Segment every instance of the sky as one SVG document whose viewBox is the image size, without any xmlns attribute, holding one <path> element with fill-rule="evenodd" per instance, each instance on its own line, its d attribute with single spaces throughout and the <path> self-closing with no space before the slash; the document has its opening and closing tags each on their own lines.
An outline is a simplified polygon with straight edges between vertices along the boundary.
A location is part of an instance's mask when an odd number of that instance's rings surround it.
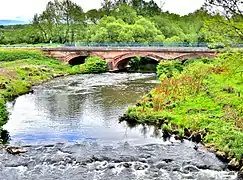
<svg viewBox="0 0 243 180">
<path fill-rule="evenodd" d="M 30 21 L 33 17 L 35 13 L 40 13 L 44 10 L 46 5 L 49 0 L 0 0 L 0 19 L 2 20 L 6 19 L 7 20 L 19 20 Z M 205 0 L 155 0 L 156 3 L 160 6 L 161 6 L 162 2 L 166 2 L 165 3 L 163 7 L 163 10 L 178 14 L 183 15 L 193 12 L 197 9 L 198 9 L 203 5 L 204 1 Z M 99 8 L 102 0 L 71 0 L 73 1 L 80 5 L 86 11 L 90 9 Z"/>
</svg>

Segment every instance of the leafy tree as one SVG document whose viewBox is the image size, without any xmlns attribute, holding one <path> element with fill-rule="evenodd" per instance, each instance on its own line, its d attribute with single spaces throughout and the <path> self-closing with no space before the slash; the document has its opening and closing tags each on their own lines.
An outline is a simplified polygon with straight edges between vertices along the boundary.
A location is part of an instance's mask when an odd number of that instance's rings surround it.
<svg viewBox="0 0 243 180">
<path fill-rule="evenodd" d="M 183 34 L 183 31 L 178 24 L 177 20 L 174 19 L 170 16 L 163 16 L 163 18 L 161 18 L 161 15 L 158 15 L 153 17 L 153 21 L 154 21 L 157 27 L 166 38 L 168 38 L 174 36 L 179 36 Z M 185 23 L 182 24 L 185 25 Z"/>
<path fill-rule="evenodd" d="M 172 36 L 172 37 L 166 39 L 165 42 L 170 43 L 178 43 L 182 41 L 180 37 L 176 36 Z"/>
<path fill-rule="evenodd" d="M 146 40 L 145 40 L 143 35 L 145 34 L 145 28 L 142 26 L 137 24 L 133 24 L 135 25 L 132 25 L 129 27 L 130 29 L 133 33 L 133 38 L 135 41 L 136 42 L 146 42 Z"/>
<path fill-rule="evenodd" d="M 238 42 L 242 42 L 243 38 L 243 9 L 242 4 L 243 6 L 243 0 L 206 0 L 205 7 L 212 16 L 206 23 L 205 29 L 204 29 L 210 40 L 214 39 L 214 41 L 220 41 L 225 40 L 229 42 L 233 42 L 234 41 Z M 213 38 L 215 36 L 218 38 Z M 220 38 L 220 37 L 224 37 L 225 38 Z"/>
<path fill-rule="evenodd" d="M 145 41 L 152 42 L 153 42 L 155 38 L 157 35 L 161 35 L 161 33 L 156 27 L 154 23 L 150 21 L 143 17 L 142 17 L 138 19 L 135 24 L 142 26 L 145 30 L 144 34 L 141 35 L 144 37 Z"/>
<path fill-rule="evenodd" d="M 122 19 L 125 23 L 132 24 L 134 24 L 136 20 L 137 16 L 137 14 L 135 10 L 131 7 L 127 5 L 123 4 L 121 5 L 119 5 L 112 14 L 112 16 L 113 16 L 118 19 Z"/>
<path fill-rule="evenodd" d="M 111 0 L 103 0 L 103 2 L 101 4 L 102 8 L 101 8 L 105 13 L 105 14 L 109 16 L 114 8 L 114 2 Z"/>
<path fill-rule="evenodd" d="M 135 9 L 136 9 L 138 15 L 148 16 L 152 16 L 156 14 L 158 14 L 162 11 L 161 10 L 158 6 L 154 1 L 155 0 L 149 0 L 151 1 L 147 2 L 143 0 L 131 0 L 129 3 L 129 5 Z"/>
<path fill-rule="evenodd" d="M 102 17 L 103 17 L 105 13 L 101 10 L 93 9 L 90 10 L 85 13 L 86 20 L 95 24 L 97 24 Z"/>
<path fill-rule="evenodd" d="M 62 42 L 60 43 L 69 42 L 73 42 L 77 33 L 78 33 L 79 28 L 84 24 L 84 14 L 82 8 L 78 5 L 70 0 L 54 0 L 54 2 L 50 1 L 47 5 L 45 10 L 40 16 L 36 15 L 34 17 L 33 22 L 33 26 L 34 26 L 40 30 L 40 35 L 41 33 L 45 42 L 51 41 Z"/>
<path fill-rule="evenodd" d="M 235 42 L 242 42 L 242 31 L 243 27 L 242 12 L 240 9 L 240 3 L 243 1 L 237 0 L 232 1 L 226 0 L 206 0 L 206 9 L 200 9 L 190 14 L 183 16 L 167 12 L 162 12 L 160 7 L 156 4 L 154 0 L 149 1 L 141 0 L 103 0 L 101 9 L 92 9 L 85 13 L 80 6 L 70 0 L 54 0 L 47 3 L 46 8 L 42 13 L 33 17 L 32 24 L 28 25 L 5 26 L 1 27 L 0 38 L 0 43 L 5 44 L 28 43 L 47 43 L 52 42 L 56 43 L 77 42 L 145 42 L 183 42 L 187 44 L 194 42 L 226 42 L 230 43 Z"/>
</svg>

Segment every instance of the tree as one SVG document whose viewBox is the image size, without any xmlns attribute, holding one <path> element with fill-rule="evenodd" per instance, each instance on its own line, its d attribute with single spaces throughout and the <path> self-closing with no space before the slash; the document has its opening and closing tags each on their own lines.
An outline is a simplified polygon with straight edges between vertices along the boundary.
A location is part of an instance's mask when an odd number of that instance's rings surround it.
<svg viewBox="0 0 243 180">
<path fill-rule="evenodd" d="M 156 27 L 154 23 L 143 17 L 139 18 L 136 22 L 136 24 L 141 26 L 145 29 L 145 33 L 143 34 L 142 35 L 146 41 L 147 42 L 152 42 L 154 41 L 156 36 L 159 35 L 163 34 L 156 28 Z"/>
<path fill-rule="evenodd" d="M 145 1 L 143 10 L 145 14 L 143 15 L 148 16 L 150 16 L 151 17 L 155 15 L 160 13 L 161 11 L 160 7 L 157 5 L 157 3 L 152 0 L 148 1 L 150 2 L 146 2 Z"/>
<path fill-rule="evenodd" d="M 86 20 L 89 20 L 87 21 L 94 23 L 92 24 L 97 24 L 102 17 L 104 16 L 104 12 L 100 10 L 94 9 L 92 9 L 88 11 L 85 13 Z"/>
<path fill-rule="evenodd" d="M 149 0 L 151 1 L 147 2 L 143 0 L 131 0 L 129 3 L 129 4 L 132 8 L 136 10 L 138 15 L 147 16 L 152 16 L 160 13 L 161 11 L 160 7 L 153 1 L 155 0 Z"/>
<path fill-rule="evenodd" d="M 162 16 L 156 15 L 158 16 L 154 16 L 153 19 L 157 27 L 162 33 L 166 38 L 169 38 L 173 36 L 179 36 L 183 34 L 183 31 L 178 24 L 178 21 L 173 19 L 172 17 L 166 17 L 166 16 L 162 18 L 160 17 Z M 182 24 L 185 26 L 185 23 Z"/>
<path fill-rule="evenodd" d="M 102 0 L 102 8 L 89 10 L 88 12 L 84 13 L 82 8 L 71 0 L 51 0 L 47 4 L 45 10 L 40 14 L 35 14 L 31 25 L 26 25 L 6 26 L 1 29 L 0 38 L 1 43 L 47 43 L 52 42 L 56 43 L 77 42 L 79 41 L 88 42 L 92 41 L 99 42 L 176 42 L 180 43 L 183 42 L 187 43 L 194 42 L 216 42 L 227 41 L 228 43 L 237 42 L 242 42 L 243 21 L 240 4 L 243 0 L 239 1 L 235 0 L 207 0 L 206 10 L 202 9 L 198 10 L 193 13 L 183 16 L 167 12 L 161 12 L 161 8 L 156 4 L 154 0 Z"/>
<path fill-rule="evenodd" d="M 114 2 L 111 1 L 113 0 L 103 0 L 102 4 L 101 2 L 101 6 L 102 8 L 100 9 L 104 10 L 105 14 L 109 16 L 111 13 L 111 12 L 114 8 Z"/>
<path fill-rule="evenodd" d="M 243 0 L 206 0 L 205 7 L 212 16 L 211 19 L 207 20 L 206 22 L 206 26 L 205 30 L 209 35 L 210 33 L 210 37 L 215 36 L 224 36 L 224 40 L 240 42 L 242 42 L 243 38 Z M 213 28 L 214 26 L 214 32 L 213 30 L 212 32 Z"/>
<path fill-rule="evenodd" d="M 50 1 L 47 5 L 45 11 L 40 15 L 35 15 L 33 21 L 33 25 L 40 30 L 41 33 L 45 42 L 47 42 L 51 41 L 63 43 L 68 42 L 73 42 L 75 38 L 75 37 L 80 29 L 80 26 L 84 25 L 84 14 L 82 8 L 78 5 L 70 0 L 54 0 L 54 2 Z"/>
<path fill-rule="evenodd" d="M 100 29 L 95 28 L 95 33 L 92 34 L 90 38 L 90 41 L 93 42 L 110 42 L 109 35 L 107 29 L 103 27 L 98 28 Z"/>
<path fill-rule="evenodd" d="M 112 14 L 112 15 L 118 19 L 122 19 L 125 23 L 132 24 L 134 24 L 136 19 L 137 15 L 136 11 L 131 7 L 127 5 L 123 4 L 120 5 L 116 8 Z"/>
</svg>

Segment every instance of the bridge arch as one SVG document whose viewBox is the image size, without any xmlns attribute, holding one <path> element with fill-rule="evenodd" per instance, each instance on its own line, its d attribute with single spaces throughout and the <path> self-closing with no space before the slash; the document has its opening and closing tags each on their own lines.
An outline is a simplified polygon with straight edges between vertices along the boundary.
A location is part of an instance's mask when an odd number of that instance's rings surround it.
<svg viewBox="0 0 243 180">
<path fill-rule="evenodd" d="M 183 62 L 188 60 L 191 59 L 197 59 L 204 58 L 208 57 L 206 58 L 211 58 L 215 57 L 215 54 L 211 53 L 206 54 L 204 53 L 189 53 L 187 54 L 181 55 L 174 58 L 174 60 L 179 60 Z"/>
<path fill-rule="evenodd" d="M 164 58 L 156 54 L 151 53 L 135 52 L 133 53 L 126 53 L 115 57 L 113 63 L 113 68 L 116 70 L 120 70 L 121 68 L 119 67 L 123 67 L 129 62 L 129 58 L 130 59 L 137 56 L 141 57 L 145 57 L 157 62 L 161 61 L 160 60 L 164 59 Z"/>
<path fill-rule="evenodd" d="M 97 56 L 103 59 L 104 59 L 104 57 L 99 55 L 100 54 L 92 53 L 84 53 L 80 54 L 76 53 L 72 53 L 68 54 L 65 58 L 64 62 L 66 62 L 71 65 L 77 65 L 85 63 L 85 59 L 90 56 Z"/>
<path fill-rule="evenodd" d="M 84 64 L 85 63 L 85 59 L 89 56 L 75 56 L 66 61 L 68 64 L 73 65 L 77 65 Z"/>
</svg>

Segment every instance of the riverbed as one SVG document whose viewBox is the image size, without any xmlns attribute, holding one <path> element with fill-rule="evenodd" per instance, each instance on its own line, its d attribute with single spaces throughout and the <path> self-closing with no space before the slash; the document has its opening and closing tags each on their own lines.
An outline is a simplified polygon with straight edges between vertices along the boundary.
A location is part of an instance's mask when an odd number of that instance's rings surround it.
<svg viewBox="0 0 243 180">
<path fill-rule="evenodd" d="M 19 179 L 118 179 L 198 179 L 205 180 L 210 179 L 236 179 L 236 174 L 227 170 L 226 165 L 200 145 L 198 150 L 194 149 L 195 144 L 188 141 L 182 143 L 173 139 L 173 137 L 168 141 L 163 141 L 161 129 L 141 125 L 131 128 L 124 122 L 119 124 L 118 117 L 123 115 L 128 106 L 136 104 L 137 100 L 147 93 L 158 84 L 155 74 L 127 73 L 105 73 L 101 74 L 78 75 L 55 79 L 42 85 L 33 88 L 33 93 L 18 97 L 15 101 L 7 103 L 10 114 L 10 118 L 8 122 L 4 127 L 9 133 L 11 138 L 9 142 L 10 146 L 22 146 L 27 152 L 22 155 L 15 156 L 8 154 L 3 148 L 0 153 L 0 179 L 6 180 Z"/>
</svg>

